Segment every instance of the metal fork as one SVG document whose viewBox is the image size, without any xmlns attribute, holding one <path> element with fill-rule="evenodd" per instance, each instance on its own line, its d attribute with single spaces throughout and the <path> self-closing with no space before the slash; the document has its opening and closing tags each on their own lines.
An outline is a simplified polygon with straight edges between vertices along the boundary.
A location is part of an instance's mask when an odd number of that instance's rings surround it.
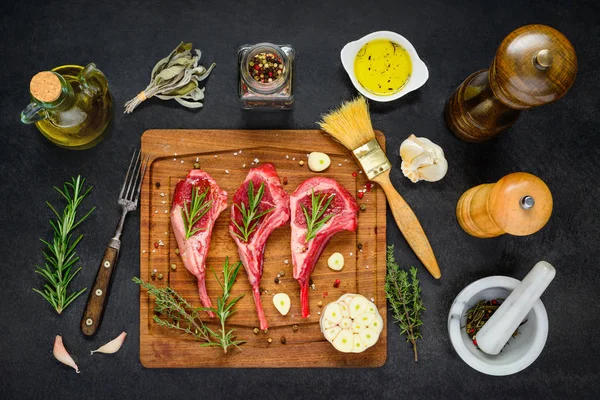
<svg viewBox="0 0 600 400">
<path fill-rule="evenodd" d="M 93 285 L 88 297 L 87 303 L 81 321 L 81 330 L 85 335 L 90 336 L 96 333 L 101 324 L 111 284 L 113 272 L 116 265 L 121 244 L 120 240 L 127 212 L 136 210 L 140 193 L 141 186 L 149 159 L 149 156 L 143 156 L 140 151 L 135 150 L 128 168 L 118 200 L 118 204 L 122 209 L 122 213 L 113 238 L 111 238 L 106 249 L 100 265 Z"/>
</svg>

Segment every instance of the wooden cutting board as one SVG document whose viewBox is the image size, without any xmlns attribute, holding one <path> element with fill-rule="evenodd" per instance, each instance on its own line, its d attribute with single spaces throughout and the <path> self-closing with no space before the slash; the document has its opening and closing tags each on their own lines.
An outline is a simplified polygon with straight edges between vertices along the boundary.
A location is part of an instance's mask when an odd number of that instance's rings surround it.
<svg viewBox="0 0 600 400">
<path fill-rule="evenodd" d="M 384 290 L 386 246 L 386 203 L 383 191 L 376 185 L 357 202 L 366 205 L 366 211 L 359 211 L 357 232 L 341 232 L 333 237 L 318 261 L 312 275 L 314 289 L 310 290 L 311 317 L 301 318 L 298 282 L 293 278 L 290 245 L 290 225 L 279 228 L 268 239 L 261 285 L 263 289 L 262 302 L 269 324 L 268 332 L 253 333 L 258 324 L 250 286 L 243 267 L 233 288 L 233 295 L 246 294 L 236 306 L 238 311 L 227 323 L 236 330 L 237 337 L 248 342 L 226 354 L 216 348 L 202 347 L 189 335 L 157 326 L 152 320 L 154 305 L 144 289 L 140 291 L 140 358 L 143 365 L 150 368 L 233 367 L 377 367 L 385 364 L 387 352 L 386 300 Z M 142 188 L 140 223 L 141 247 L 140 278 L 159 286 L 170 286 L 186 298 L 194 306 L 200 306 L 195 276 L 186 270 L 176 250 L 176 242 L 170 224 L 170 206 L 175 185 L 198 162 L 203 170 L 207 171 L 229 195 L 229 207 L 217 218 L 206 263 L 220 273 L 226 257 L 235 263 L 239 259 L 236 247 L 228 232 L 231 198 L 253 165 L 269 162 L 275 165 L 281 179 L 289 182 L 283 187 L 290 195 L 303 180 L 318 175 L 307 168 L 307 154 L 313 151 L 323 151 L 331 157 L 332 165 L 320 175 L 336 179 L 354 195 L 365 187 L 366 178 L 359 170 L 350 152 L 320 131 L 312 130 L 148 130 L 142 136 L 142 152 L 151 157 Z M 344 293 L 359 293 L 375 302 L 384 320 L 384 329 L 377 344 L 362 353 L 346 354 L 338 352 L 322 335 L 319 326 L 320 312 L 319 301 L 324 305 L 339 298 Z M 288 293 L 292 304 L 289 314 L 283 317 L 273 306 L 272 296 L 279 292 Z M 328 268 L 327 259 L 335 251 L 345 256 L 345 267 L 337 272 Z M 213 274 L 207 271 L 207 289 L 214 305 L 221 290 Z M 164 279 L 151 281 L 152 270 L 163 274 Z M 207 317 L 202 320 L 217 330 L 216 323 Z M 383 147 L 386 139 L 381 132 L 375 132 Z M 278 284 L 274 281 L 280 270 L 285 273 Z M 337 278 L 341 283 L 338 288 L 332 286 Z M 169 269 L 172 263 L 176 264 L 176 271 Z"/>
</svg>

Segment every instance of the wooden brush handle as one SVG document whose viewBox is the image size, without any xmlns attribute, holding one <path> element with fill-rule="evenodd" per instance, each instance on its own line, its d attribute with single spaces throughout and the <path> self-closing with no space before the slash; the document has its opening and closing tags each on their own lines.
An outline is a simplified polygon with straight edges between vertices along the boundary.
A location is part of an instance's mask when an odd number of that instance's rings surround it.
<svg viewBox="0 0 600 400">
<path fill-rule="evenodd" d="M 81 330 L 87 337 L 95 334 L 99 328 L 102 320 L 110 289 L 113 272 L 115 268 L 119 250 L 109 246 L 106 249 L 97 273 L 96 278 L 89 294 L 88 300 L 81 321 Z"/>
<path fill-rule="evenodd" d="M 389 169 L 371 180 L 378 183 L 383 189 L 387 198 L 389 206 L 400 231 L 414 252 L 434 278 L 438 279 L 442 276 L 436 259 L 430 244 L 424 231 L 414 212 L 393 186 L 390 180 Z"/>
</svg>

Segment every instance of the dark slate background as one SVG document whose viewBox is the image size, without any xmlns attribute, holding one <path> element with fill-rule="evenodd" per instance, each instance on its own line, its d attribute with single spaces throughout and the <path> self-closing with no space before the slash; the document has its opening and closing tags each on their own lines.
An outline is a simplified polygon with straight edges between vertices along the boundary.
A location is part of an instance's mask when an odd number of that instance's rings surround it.
<svg viewBox="0 0 600 400">
<path fill-rule="evenodd" d="M 249 1 L 77 1 L 8 1 L 1 6 L 0 131 L 1 222 L 0 391 L 1 398 L 301 398 L 556 398 L 597 398 L 600 394 L 599 288 L 599 144 L 599 7 L 596 1 L 559 2 L 537 1 L 468 2 L 452 1 Z M 42 285 L 33 265 L 42 261 L 40 238 L 49 236 L 47 200 L 58 201 L 50 187 L 80 173 L 96 188 L 85 204 L 99 209 L 85 226 L 86 236 L 78 249 L 84 268 L 71 287 L 91 286 L 102 252 L 119 216 L 115 201 L 131 150 L 139 145 L 141 133 L 150 128 L 234 128 L 313 129 L 320 114 L 356 94 L 341 66 L 338 53 L 344 44 L 373 31 L 388 29 L 401 33 L 411 41 L 430 70 L 430 79 L 422 88 L 398 101 L 372 105 L 373 125 L 386 134 L 394 184 L 416 211 L 436 252 L 444 277 L 436 282 L 420 268 L 426 310 L 418 365 L 395 324 L 389 326 L 388 362 L 380 369 L 306 369 L 268 370 L 234 369 L 148 370 L 139 363 L 139 293 L 130 278 L 139 272 L 139 216 L 134 213 L 127 221 L 120 260 L 101 333 L 89 341 L 78 330 L 86 294 L 59 316 L 30 288 Z M 524 112 L 515 126 L 495 140 L 478 145 L 461 142 L 446 129 L 442 116 L 444 104 L 454 90 L 471 72 L 488 67 L 499 43 L 511 30 L 529 23 L 543 23 L 561 30 L 575 46 L 579 62 L 579 74 L 570 92 L 559 102 Z M 454 298 L 463 287 L 479 278 L 497 274 L 521 278 L 541 258 L 555 265 L 558 275 L 543 297 L 551 325 L 545 350 L 531 367 L 512 377 L 489 377 L 469 368 L 454 352 L 446 330 L 447 313 Z M 93 61 L 108 77 L 116 108 L 109 139 L 89 151 L 66 151 L 51 144 L 32 126 L 20 125 L 19 114 L 28 102 L 28 81 L 37 72 L 67 63 L 84 64 Z M 556 208 L 545 229 L 528 237 L 472 238 L 462 231 L 455 219 L 455 206 L 460 195 L 471 186 L 494 181 L 515 170 L 538 174 L 551 188 Z M 262 41 L 293 44 L 297 50 L 296 99 L 293 111 L 266 114 L 242 111 L 237 100 L 237 46 Z M 205 108 L 192 112 L 173 103 L 150 100 L 130 115 L 122 115 L 123 104 L 146 86 L 151 67 L 184 39 L 203 50 L 203 64 L 218 63 L 206 86 Z M 398 146 L 411 133 L 429 138 L 444 147 L 450 170 L 443 182 L 412 184 L 400 174 Z M 59 333 L 82 370 L 80 375 L 56 362 L 51 354 L 53 339 Z M 389 217 L 387 241 L 396 245 L 398 258 L 404 267 L 419 264 Z M 124 331 L 130 333 L 122 350 L 114 356 L 89 356 L 87 352 Z"/>
</svg>

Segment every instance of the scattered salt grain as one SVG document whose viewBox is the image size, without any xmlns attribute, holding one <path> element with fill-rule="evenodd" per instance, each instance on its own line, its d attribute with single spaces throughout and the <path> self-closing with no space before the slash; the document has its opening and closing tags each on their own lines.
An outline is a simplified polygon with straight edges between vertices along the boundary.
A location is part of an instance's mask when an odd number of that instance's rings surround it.
<svg viewBox="0 0 600 400">
<path fill-rule="evenodd" d="M 319 311 L 318 310 L 317 315 L 320 315 L 322 313 Z"/>
<path fill-rule="evenodd" d="M 159 213 L 158 212 L 158 210 L 155 210 L 155 214 Z"/>
<path fill-rule="evenodd" d="M 173 161 L 176 161 L 178 159 L 174 158 L 173 157 Z"/>
<path fill-rule="evenodd" d="M 157 269 L 155 269 L 152 271 L 156 273 L 157 271 Z"/>
<path fill-rule="evenodd" d="M 217 158 L 219 156 L 215 155 L 214 158 Z"/>
<path fill-rule="evenodd" d="M 158 242 L 159 246 L 164 246 L 165 244 L 161 241 L 163 240 L 159 240 Z"/>
<path fill-rule="evenodd" d="M 234 152 L 233 155 L 236 156 L 239 154 L 236 152 Z"/>
<path fill-rule="evenodd" d="M 177 153 L 174 153 L 174 156 L 177 156 Z"/>
<path fill-rule="evenodd" d="M 351 252 L 348 254 L 351 256 L 353 256 L 353 253 Z"/>
<path fill-rule="evenodd" d="M 286 159 L 289 159 L 289 155 L 286 155 Z"/>
<path fill-rule="evenodd" d="M 287 259 L 285 259 L 284 262 L 284 264 L 288 265 L 289 264 L 289 260 Z"/>
<path fill-rule="evenodd" d="M 181 164 L 185 163 L 183 162 L 185 161 L 181 160 Z"/>
<path fill-rule="evenodd" d="M 239 150 L 238 153 L 241 154 L 242 152 L 242 150 Z"/>
<path fill-rule="evenodd" d="M 242 166 L 242 168 L 246 168 L 246 164 L 244 163 Z"/>
<path fill-rule="evenodd" d="M 341 167 L 343 165 L 340 163 L 338 163 L 338 166 Z"/>
<path fill-rule="evenodd" d="M 168 210 L 164 210 L 164 213 L 167 214 L 168 212 Z"/>
<path fill-rule="evenodd" d="M 195 162 L 199 162 L 199 157 L 196 157 L 196 158 Z"/>
<path fill-rule="evenodd" d="M 154 249 L 153 248 L 152 253 L 155 253 L 157 251 Z"/>
<path fill-rule="evenodd" d="M 257 158 L 256 158 L 252 161 L 254 161 L 254 163 L 258 164 L 259 163 L 259 159 Z"/>
<path fill-rule="evenodd" d="M 163 201 L 160 203 L 165 204 L 166 204 L 166 201 Z"/>
<path fill-rule="evenodd" d="M 367 264 L 366 269 L 369 269 L 369 265 L 368 266 Z"/>
<path fill-rule="evenodd" d="M 294 157 L 293 156 L 292 161 L 295 161 L 297 159 Z"/>
<path fill-rule="evenodd" d="M 229 170 L 226 169 L 225 172 L 227 174 L 229 174 Z"/>
<path fill-rule="evenodd" d="M 359 170 L 359 174 L 362 174 L 363 173 L 362 170 Z"/>
<path fill-rule="evenodd" d="M 143 250 L 142 252 L 143 254 L 146 253 L 146 250 Z"/>
<path fill-rule="evenodd" d="M 166 196 L 165 195 L 165 194 L 161 192 L 160 195 L 162 197 Z"/>
<path fill-rule="evenodd" d="M 370 302 L 374 302 L 374 298 L 372 296 L 370 300 L 372 301 Z"/>
</svg>

